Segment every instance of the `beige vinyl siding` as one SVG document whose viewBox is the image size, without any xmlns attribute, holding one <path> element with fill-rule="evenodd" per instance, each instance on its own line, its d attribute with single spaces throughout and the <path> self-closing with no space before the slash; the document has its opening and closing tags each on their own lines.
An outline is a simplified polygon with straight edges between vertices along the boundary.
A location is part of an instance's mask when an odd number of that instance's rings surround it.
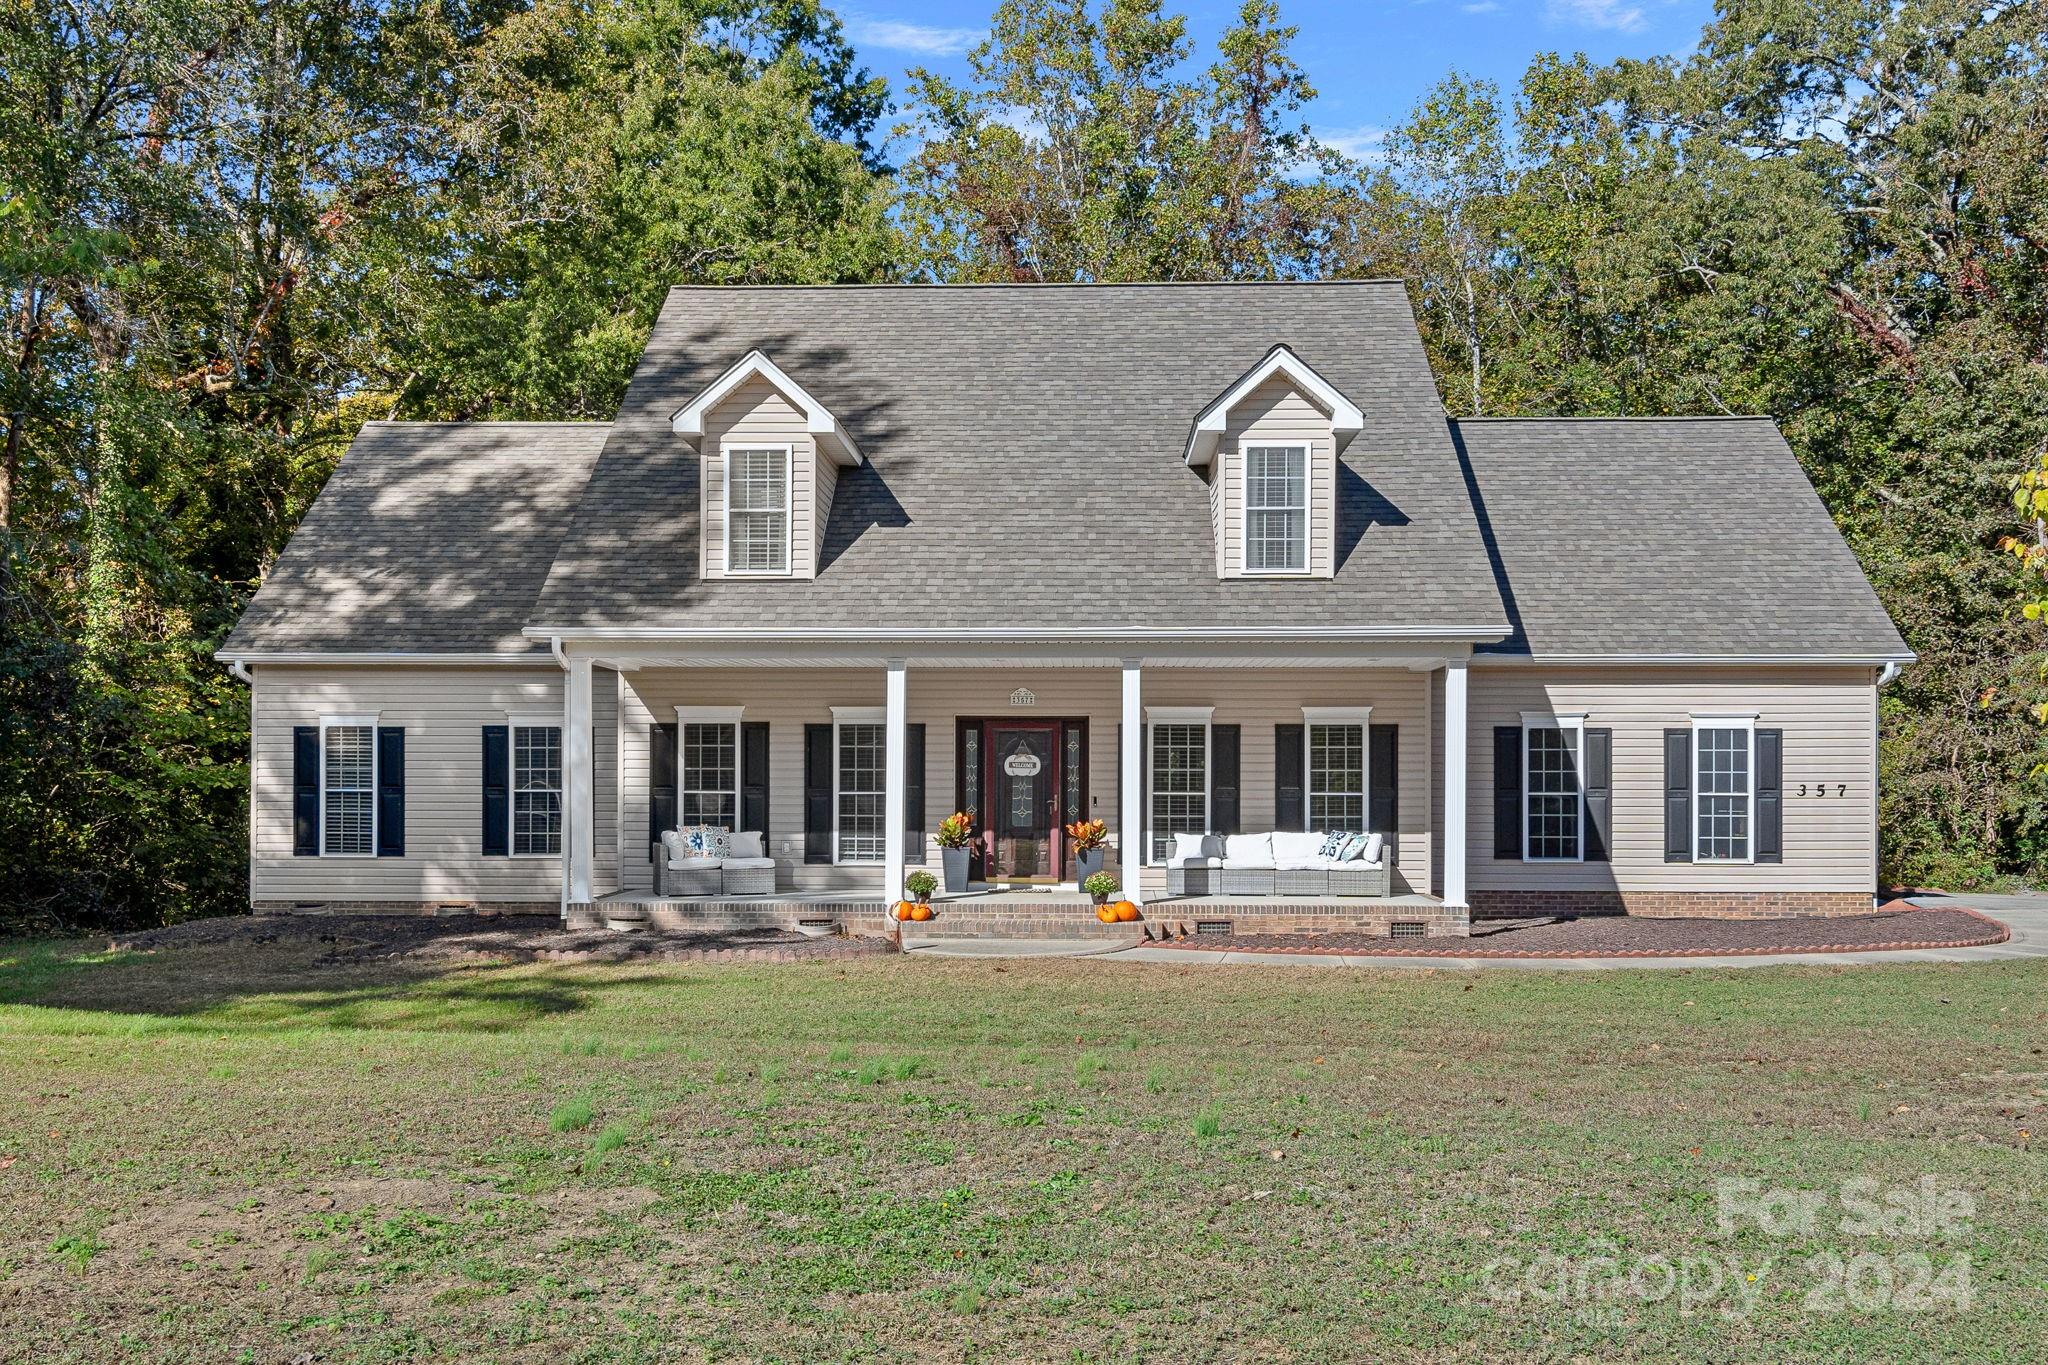
<svg viewBox="0 0 2048 1365">
<path fill-rule="evenodd" d="M 1330 419 L 1284 378 L 1275 377 L 1253 391 L 1232 412 L 1213 461 L 1212 508 L 1219 524 L 1221 577 L 1244 577 L 1244 447 L 1266 444 L 1292 444 L 1308 446 L 1308 575 L 1323 578 L 1334 577 L 1335 455 Z"/>
<path fill-rule="evenodd" d="M 256 901 L 454 901 L 559 903 L 562 876 L 559 857 L 484 857 L 481 852 L 481 727 L 506 723 L 507 717 L 562 714 L 562 673 L 550 663 L 543 668 L 329 667 L 255 666 L 252 694 L 252 899 Z M 402 726 L 406 734 L 406 855 L 399 858 L 298 857 L 292 851 L 293 726 L 318 725 L 323 716 L 374 714 L 381 726 Z"/>
<path fill-rule="evenodd" d="M 819 490 L 819 457 L 814 439 L 808 434 L 802 413 L 765 379 L 755 378 L 735 389 L 708 417 L 702 444 L 702 573 L 707 577 L 725 576 L 725 449 L 757 444 L 790 447 L 790 577 L 814 578 L 821 510 L 829 510 L 830 489 Z"/>
<path fill-rule="evenodd" d="M 1874 675 L 1870 669 L 1543 669 L 1527 666 L 1473 667 L 1470 681 L 1469 884 L 1472 889 L 1775 890 L 1865 891 L 1874 888 Z M 1783 730 L 1783 862 L 1779 864 L 1666 863 L 1664 859 L 1663 730 L 1690 727 L 1692 713 L 1753 712 L 1757 727 Z M 1493 858 L 1493 727 L 1520 724 L 1523 712 L 1585 712 L 1587 727 L 1613 730 L 1611 863 L 1532 863 Z M 1801 783 L 1828 788 L 1825 797 L 1797 796 Z"/>
<path fill-rule="evenodd" d="M 755 670 L 643 669 L 623 676 L 620 880 L 627 888 L 646 889 L 652 882 L 646 844 L 649 724 L 674 721 L 676 705 L 745 706 L 744 720 L 770 724 L 770 851 L 783 865 L 781 883 L 790 890 L 873 889 L 880 873 L 873 867 L 803 864 L 803 726 L 832 721 L 831 706 L 882 706 L 884 676 L 880 668 Z M 1399 761 L 1402 776 L 1398 873 L 1418 888 L 1428 866 L 1425 675 L 1399 671 L 1193 669 L 1159 668 L 1144 674 L 1144 701 L 1153 706 L 1215 706 L 1213 723 L 1241 725 L 1240 824 L 1247 831 L 1271 829 L 1274 816 L 1275 725 L 1301 723 L 1303 706 L 1372 706 L 1374 722 L 1400 724 Z M 1117 669 L 921 669 L 913 665 L 908 672 L 908 721 L 926 725 L 926 828 L 928 833 L 955 806 L 955 721 L 961 717 L 1088 720 L 1088 816 L 1108 822 L 1114 844 L 1120 821 L 1117 733 L 1122 701 Z M 1012 707 L 1009 696 L 1021 686 L 1037 695 L 1034 707 Z M 937 847 L 928 843 L 927 862 L 937 870 Z M 1163 873 L 1152 871 L 1147 886 L 1163 887 Z"/>
<path fill-rule="evenodd" d="M 813 455 L 815 495 L 813 501 L 813 520 L 811 572 L 814 576 L 818 566 L 822 564 L 826 534 L 829 526 L 830 513 L 838 479 L 838 465 L 821 451 Z"/>
</svg>

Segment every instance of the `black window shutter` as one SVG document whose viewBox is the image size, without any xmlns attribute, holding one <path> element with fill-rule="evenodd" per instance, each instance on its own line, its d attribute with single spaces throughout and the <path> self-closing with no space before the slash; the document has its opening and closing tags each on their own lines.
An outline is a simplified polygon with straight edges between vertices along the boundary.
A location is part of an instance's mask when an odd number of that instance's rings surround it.
<svg viewBox="0 0 2048 1365">
<path fill-rule="evenodd" d="M 1212 770 L 1212 803 L 1211 832 L 1224 835 L 1240 833 L 1240 777 L 1241 727 L 1237 725 L 1212 725 L 1210 735 Z"/>
<path fill-rule="evenodd" d="M 1303 831 L 1306 827 L 1305 776 L 1305 727 L 1300 724 L 1281 724 L 1275 726 L 1275 828 L 1284 831 Z"/>
<path fill-rule="evenodd" d="M 922 723 L 906 724 L 905 768 L 905 861 L 911 864 L 923 864 L 926 860 L 926 726 Z"/>
<path fill-rule="evenodd" d="M 482 853 L 487 856 L 504 856 L 509 854 L 510 798 L 509 726 L 482 726 Z"/>
<path fill-rule="evenodd" d="M 1782 792 L 1782 754 L 1783 732 L 1779 729 L 1757 729 L 1755 733 L 1755 791 L 1756 819 L 1754 861 L 1761 863 L 1781 863 L 1783 859 L 1782 830 L 1783 805 Z"/>
<path fill-rule="evenodd" d="M 808 723 L 804 729 L 804 808 L 805 862 L 809 864 L 831 864 L 833 858 L 834 728 L 831 723 Z"/>
<path fill-rule="evenodd" d="M 769 845 L 770 732 L 768 722 L 742 722 L 740 735 L 742 767 L 739 818 L 739 830 L 762 833 L 765 850 Z"/>
<path fill-rule="evenodd" d="M 320 849 L 320 808 L 319 779 L 321 758 L 319 728 L 315 726 L 295 726 L 293 730 L 293 820 L 295 856 L 318 856 Z"/>
<path fill-rule="evenodd" d="M 662 833 L 677 829 L 679 823 L 678 724 L 655 723 L 649 726 L 649 787 L 648 794 L 649 828 L 647 846 L 650 862 L 655 858 L 654 849 Z"/>
<path fill-rule="evenodd" d="M 1398 726 L 1391 724 L 1373 724 L 1368 727 L 1369 777 L 1368 831 L 1392 835 L 1397 833 L 1399 821 Z"/>
<path fill-rule="evenodd" d="M 1523 855 L 1522 786 L 1523 782 L 1522 731 L 1519 726 L 1494 726 L 1494 859 L 1519 860 Z"/>
<path fill-rule="evenodd" d="M 378 727 L 375 736 L 377 748 L 377 840 L 376 855 L 380 857 L 402 857 L 405 851 L 405 733 L 402 727 Z"/>
<path fill-rule="evenodd" d="M 1583 858 L 1590 862 L 1610 861 L 1611 834 L 1612 730 L 1605 728 L 1584 730 L 1583 783 L 1587 826 L 1584 839 Z"/>
<path fill-rule="evenodd" d="M 1674 728 L 1664 730 L 1665 844 L 1664 860 L 1669 863 L 1692 862 L 1691 804 L 1691 730 Z"/>
</svg>

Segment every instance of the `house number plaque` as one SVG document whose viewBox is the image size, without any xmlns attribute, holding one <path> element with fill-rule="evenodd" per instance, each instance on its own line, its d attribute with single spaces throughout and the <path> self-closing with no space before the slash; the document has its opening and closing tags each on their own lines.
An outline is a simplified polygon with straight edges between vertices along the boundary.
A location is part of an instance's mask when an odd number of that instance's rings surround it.
<svg viewBox="0 0 2048 1365">
<path fill-rule="evenodd" d="M 1010 693 L 1010 705 L 1017 707 L 1027 707 L 1035 705 L 1037 699 L 1034 693 L 1027 688 L 1021 687 Z"/>
</svg>

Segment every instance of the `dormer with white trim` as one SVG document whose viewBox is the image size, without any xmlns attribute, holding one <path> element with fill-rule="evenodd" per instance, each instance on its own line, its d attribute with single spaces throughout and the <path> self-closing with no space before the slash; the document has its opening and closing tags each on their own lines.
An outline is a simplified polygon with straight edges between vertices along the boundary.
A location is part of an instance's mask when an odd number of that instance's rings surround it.
<svg viewBox="0 0 2048 1365">
<path fill-rule="evenodd" d="M 1195 420 L 1183 455 L 1187 465 L 1202 470 L 1209 484 L 1218 576 L 1222 578 L 1332 578 L 1335 572 L 1337 458 L 1364 425 L 1361 409 L 1283 344 L 1274 346 L 1261 361 L 1202 410 Z"/>
<path fill-rule="evenodd" d="M 753 350 L 671 418 L 671 428 L 696 450 L 700 469 L 700 575 L 706 578 L 815 578 L 839 471 L 863 463 L 863 452 L 836 417 L 759 350 Z"/>
</svg>

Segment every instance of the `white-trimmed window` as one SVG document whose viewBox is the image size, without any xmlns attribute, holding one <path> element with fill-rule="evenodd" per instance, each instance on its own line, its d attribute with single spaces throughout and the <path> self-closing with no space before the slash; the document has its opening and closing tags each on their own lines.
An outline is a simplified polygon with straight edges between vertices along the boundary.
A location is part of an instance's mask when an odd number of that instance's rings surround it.
<svg viewBox="0 0 2048 1365">
<path fill-rule="evenodd" d="M 1585 800 L 1583 787 L 1584 715 L 1523 714 L 1523 857 L 1527 862 L 1577 862 L 1584 858 Z"/>
<path fill-rule="evenodd" d="M 1753 858 L 1752 819 L 1754 804 L 1754 746 L 1755 716 L 1693 716 L 1694 856 L 1696 862 L 1749 863 Z"/>
<path fill-rule="evenodd" d="M 882 708 L 834 707 L 835 749 L 835 857 L 839 863 L 879 863 L 884 859 L 886 838 L 886 723 Z"/>
<path fill-rule="evenodd" d="M 514 721 L 510 725 L 511 765 L 510 851 L 514 856 L 553 856 L 562 853 L 562 728 L 553 721 Z"/>
<path fill-rule="evenodd" d="M 1368 780 L 1367 743 L 1370 708 L 1303 708 L 1306 750 L 1304 770 L 1307 784 L 1306 826 L 1311 831 L 1339 830 L 1362 833 L 1366 831 Z"/>
<path fill-rule="evenodd" d="M 678 707 L 680 826 L 707 825 L 738 831 L 740 777 L 739 724 L 743 707 Z"/>
<path fill-rule="evenodd" d="M 1244 448 L 1244 569 L 1247 574 L 1307 572 L 1309 447 L 1302 445 L 1253 445 Z"/>
<path fill-rule="evenodd" d="M 1210 829 L 1210 723 L 1213 707 L 1148 708 L 1150 793 L 1150 846 L 1152 862 L 1163 862 L 1171 854 L 1174 833 L 1207 834 Z"/>
<path fill-rule="evenodd" d="M 784 574 L 790 571 L 791 483 L 792 450 L 789 446 L 748 445 L 727 447 L 725 491 L 726 568 L 732 574 Z"/>
<path fill-rule="evenodd" d="M 323 717 L 320 728 L 321 746 L 320 793 L 322 857 L 374 857 L 376 846 L 376 716 Z"/>
</svg>

